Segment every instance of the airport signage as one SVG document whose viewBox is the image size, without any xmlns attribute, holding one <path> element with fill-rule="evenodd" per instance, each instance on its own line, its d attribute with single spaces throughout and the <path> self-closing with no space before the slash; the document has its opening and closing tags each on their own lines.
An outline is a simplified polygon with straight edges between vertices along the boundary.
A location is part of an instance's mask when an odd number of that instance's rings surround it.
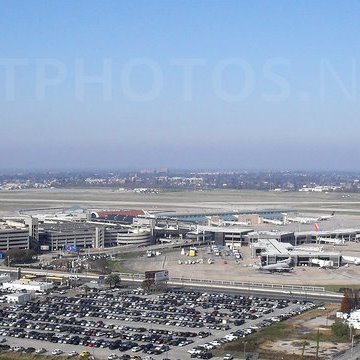
<svg viewBox="0 0 360 360">
<path fill-rule="evenodd" d="M 150 280 L 152 280 L 156 282 L 161 282 L 168 281 L 169 279 L 169 274 L 168 270 L 159 270 L 155 271 L 146 271 L 145 274 L 145 279 Z"/>
</svg>

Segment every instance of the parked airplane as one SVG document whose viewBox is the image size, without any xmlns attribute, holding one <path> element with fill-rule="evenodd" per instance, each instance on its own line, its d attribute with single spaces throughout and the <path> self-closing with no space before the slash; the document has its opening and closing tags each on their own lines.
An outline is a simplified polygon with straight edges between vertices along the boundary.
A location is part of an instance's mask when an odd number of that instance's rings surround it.
<svg viewBox="0 0 360 360">
<path fill-rule="evenodd" d="M 339 245 L 339 246 L 343 245 L 345 246 L 346 244 L 344 239 L 334 238 L 317 237 L 316 241 L 318 244 L 323 243 L 331 244 L 335 245 Z"/>
<path fill-rule="evenodd" d="M 267 223 L 275 225 L 284 225 L 284 222 L 283 221 L 271 219 L 263 218 L 262 221 L 263 219 L 263 223 Z"/>
<path fill-rule="evenodd" d="M 261 266 L 259 268 L 260 271 L 269 271 L 270 273 L 279 272 L 289 272 L 293 271 L 293 265 L 292 260 L 293 259 L 289 258 L 288 259 L 280 261 L 275 264 L 273 264 Z"/>
<path fill-rule="evenodd" d="M 231 221 L 225 221 L 225 220 L 221 222 L 221 225 L 224 226 L 250 226 L 251 224 L 247 222 Z"/>
<path fill-rule="evenodd" d="M 251 224 L 247 222 L 231 221 L 223 220 L 225 219 L 217 218 L 213 219 L 211 216 L 207 216 L 207 218 L 209 221 L 211 226 L 250 226 Z"/>
<path fill-rule="evenodd" d="M 351 264 L 360 265 L 360 258 L 358 257 L 346 256 L 342 256 L 342 261 L 348 264 Z"/>
<path fill-rule="evenodd" d="M 335 215 L 334 211 L 333 213 L 329 215 L 325 215 L 317 217 L 303 217 L 299 216 L 293 217 L 287 217 L 287 221 L 292 222 L 296 222 L 300 223 L 305 224 L 315 223 L 319 221 L 323 221 L 327 220 L 331 218 Z"/>
<path fill-rule="evenodd" d="M 334 262 L 330 260 L 313 259 L 312 258 L 311 263 L 317 265 L 321 268 L 333 268 L 334 266 Z"/>
<path fill-rule="evenodd" d="M 334 217 L 335 213 L 336 212 L 332 212 L 332 214 L 328 215 L 324 215 L 319 217 L 318 220 L 319 221 L 329 220 L 330 218 Z"/>
</svg>

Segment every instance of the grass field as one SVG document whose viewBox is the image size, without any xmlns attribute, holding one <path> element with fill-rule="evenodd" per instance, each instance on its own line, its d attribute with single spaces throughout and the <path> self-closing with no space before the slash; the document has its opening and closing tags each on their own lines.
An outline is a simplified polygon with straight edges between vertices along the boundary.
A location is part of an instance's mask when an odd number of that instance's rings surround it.
<svg viewBox="0 0 360 360">
<path fill-rule="evenodd" d="M 113 272 L 124 273 L 134 273 L 134 271 L 125 266 L 123 260 L 109 260 L 108 262 L 110 270 Z"/>
<path fill-rule="evenodd" d="M 360 283 L 359 285 L 347 284 L 341 285 L 337 285 L 333 284 L 335 285 L 321 285 L 328 291 L 339 292 L 343 289 L 349 289 L 356 290 L 360 290 Z"/>
</svg>

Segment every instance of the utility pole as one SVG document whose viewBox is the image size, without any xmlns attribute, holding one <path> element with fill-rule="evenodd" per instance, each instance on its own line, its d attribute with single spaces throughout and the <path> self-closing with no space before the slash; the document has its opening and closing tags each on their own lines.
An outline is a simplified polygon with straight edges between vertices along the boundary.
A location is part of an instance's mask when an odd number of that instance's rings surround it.
<svg viewBox="0 0 360 360">
<path fill-rule="evenodd" d="M 304 355 L 306 343 L 307 342 L 303 341 L 303 344 L 301 356 L 301 360 L 305 359 L 304 358 Z"/>
<path fill-rule="evenodd" d="M 320 335 L 320 329 L 318 328 L 317 336 L 317 340 L 316 353 L 316 360 L 320 359 L 319 358 L 318 353 L 319 355 L 319 351 Z"/>
</svg>

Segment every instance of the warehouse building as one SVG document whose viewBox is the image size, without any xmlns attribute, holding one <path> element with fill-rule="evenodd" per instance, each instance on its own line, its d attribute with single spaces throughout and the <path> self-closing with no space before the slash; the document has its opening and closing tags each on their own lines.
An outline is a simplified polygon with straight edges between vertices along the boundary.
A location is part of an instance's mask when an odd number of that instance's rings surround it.
<svg viewBox="0 0 360 360">
<path fill-rule="evenodd" d="M 20 292 L 18 293 L 10 294 L 6 295 L 6 297 L 7 303 L 18 304 L 26 304 L 27 302 L 31 300 L 31 293 L 25 292 Z"/>
<path fill-rule="evenodd" d="M 49 290 L 53 288 L 54 284 L 49 282 L 29 281 L 19 280 L 15 280 L 15 281 L 3 283 L 3 288 L 6 289 L 19 291 L 24 290 L 32 292 L 31 291 L 36 292 L 34 291 L 39 291 L 41 292 Z"/>
</svg>

